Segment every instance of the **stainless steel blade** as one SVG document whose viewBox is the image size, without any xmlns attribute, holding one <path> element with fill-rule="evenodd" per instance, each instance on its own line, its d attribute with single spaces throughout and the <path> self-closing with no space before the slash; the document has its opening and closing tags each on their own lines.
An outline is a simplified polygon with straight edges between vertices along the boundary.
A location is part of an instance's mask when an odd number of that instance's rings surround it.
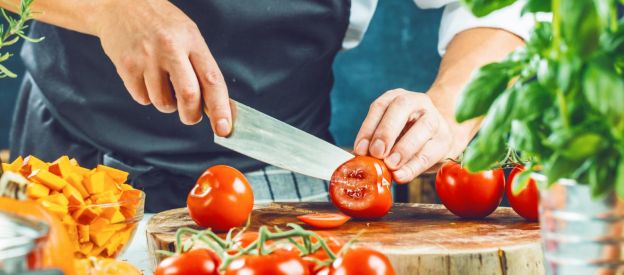
<svg viewBox="0 0 624 275">
<path fill-rule="evenodd" d="M 230 136 L 224 137 L 214 136 L 215 143 L 250 157 L 281 168 L 313 177 L 328 180 L 337 167 L 349 159 L 354 158 L 352 154 L 334 145 L 267 115 L 243 104 L 235 102 L 236 109 L 233 130 Z"/>
</svg>

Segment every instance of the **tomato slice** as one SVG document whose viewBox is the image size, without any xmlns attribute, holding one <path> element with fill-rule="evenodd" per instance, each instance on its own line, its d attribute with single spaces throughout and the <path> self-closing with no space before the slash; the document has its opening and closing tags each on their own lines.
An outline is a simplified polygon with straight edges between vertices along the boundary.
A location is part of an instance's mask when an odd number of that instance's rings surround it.
<svg viewBox="0 0 624 275">
<path fill-rule="evenodd" d="M 390 190 L 391 177 L 389 172 L 383 161 L 367 156 L 358 156 L 342 164 L 333 174 L 330 183 L 329 191 L 331 200 L 340 211 L 354 218 L 379 218 L 384 216 L 390 209 L 392 205 L 392 196 Z"/>
<path fill-rule="evenodd" d="M 299 220 L 313 227 L 323 229 L 327 229 L 336 228 L 342 225 L 348 221 L 350 217 L 342 214 L 334 213 L 316 213 L 314 214 L 309 214 L 297 216 Z"/>
</svg>

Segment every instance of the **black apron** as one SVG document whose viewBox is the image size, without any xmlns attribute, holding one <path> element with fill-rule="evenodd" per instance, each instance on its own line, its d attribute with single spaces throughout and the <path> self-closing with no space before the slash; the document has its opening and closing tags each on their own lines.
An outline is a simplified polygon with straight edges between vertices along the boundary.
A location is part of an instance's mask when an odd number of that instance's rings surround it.
<svg viewBox="0 0 624 275">
<path fill-rule="evenodd" d="M 77 158 L 85 167 L 101 163 L 130 171 L 132 183 L 147 193 L 146 211 L 156 211 L 185 205 L 186 194 L 202 171 L 215 164 L 228 164 L 246 172 L 261 168 L 264 164 L 228 150 L 213 143 L 213 134 L 206 119 L 196 126 L 184 126 L 176 114 L 159 113 L 153 106 L 141 106 L 131 99 L 113 65 L 103 51 L 97 38 L 38 22 L 33 24 L 31 32 L 32 37 L 46 36 L 45 41 L 35 44 L 27 43 L 22 52 L 27 71 L 15 114 L 11 136 L 11 156 L 34 154 L 46 160 L 52 160 L 65 153 Z M 198 25 L 224 75 L 231 97 L 316 136 L 331 141 L 329 130 L 330 112 L 329 93 L 333 83 L 332 64 L 344 38 L 349 21 L 350 0 L 204 0 L 189 1 L 171 1 Z"/>
</svg>

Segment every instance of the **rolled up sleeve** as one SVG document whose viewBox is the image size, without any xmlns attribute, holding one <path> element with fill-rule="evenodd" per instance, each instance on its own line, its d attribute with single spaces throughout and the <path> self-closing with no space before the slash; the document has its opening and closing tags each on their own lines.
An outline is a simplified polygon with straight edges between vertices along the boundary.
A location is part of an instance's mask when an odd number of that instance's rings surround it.
<svg viewBox="0 0 624 275">
<path fill-rule="evenodd" d="M 512 33 L 526 40 L 529 36 L 531 30 L 534 24 L 533 18 L 529 15 L 522 16 L 521 11 L 525 3 L 523 0 L 518 1 L 512 5 L 491 13 L 484 17 L 479 18 L 472 15 L 469 9 L 465 7 L 458 1 L 442 1 L 420 0 L 415 0 L 416 4 L 422 8 L 438 8 L 445 4 L 440 26 L 439 32 L 438 53 L 443 56 L 450 41 L 460 32 L 473 28 L 483 27 L 503 29 Z"/>
</svg>

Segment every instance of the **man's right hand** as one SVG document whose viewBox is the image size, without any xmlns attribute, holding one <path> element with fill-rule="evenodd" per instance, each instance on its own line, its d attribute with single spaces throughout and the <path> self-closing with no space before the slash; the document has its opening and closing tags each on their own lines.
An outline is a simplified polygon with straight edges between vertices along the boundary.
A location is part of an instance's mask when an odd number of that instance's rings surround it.
<svg viewBox="0 0 624 275">
<path fill-rule="evenodd" d="M 138 0 L 136 1 L 108 1 L 99 7 L 90 32 L 98 36 L 105 52 L 112 61 L 131 96 L 137 102 L 143 105 L 153 104 L 155 108 L 164 113 L 170 113 L 178 111 L 180 119 L 184 124 L 191 125 L 201 121 L 204 107 L 216 134 L 226 136 L 230 133 L 232 117 L 227 87 L 222 74 L 196 24 L 178 8 L 166 0 Z"/>
</svg>

